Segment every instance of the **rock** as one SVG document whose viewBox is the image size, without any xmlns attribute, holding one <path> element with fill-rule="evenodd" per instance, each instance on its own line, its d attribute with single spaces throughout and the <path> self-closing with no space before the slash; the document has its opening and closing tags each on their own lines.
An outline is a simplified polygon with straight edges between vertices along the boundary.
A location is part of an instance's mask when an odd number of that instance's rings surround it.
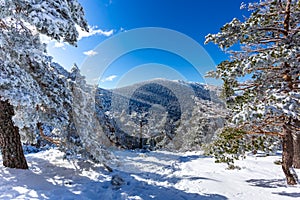
<svg viewBox="0 0 300 200">
<path fill-rule="evenodd" d="M 123 178 L 118 175 L 113 175 L 111 181 L 112 186 L 116 189 L 119 189 L 123 184 L 124 186 L 125 182 Z"/>
</svg>

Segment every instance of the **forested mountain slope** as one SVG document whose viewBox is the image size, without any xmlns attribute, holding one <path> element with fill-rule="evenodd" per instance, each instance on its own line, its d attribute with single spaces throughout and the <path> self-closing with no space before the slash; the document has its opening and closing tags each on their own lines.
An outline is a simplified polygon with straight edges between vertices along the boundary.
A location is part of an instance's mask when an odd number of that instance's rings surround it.
<svg viewBox="0 0 300 200">
<path fill-rule="evenodd" d="M 116 144 L 128 148 L 145 148 L 164 147 L 180 135 L 185 135 L 192 134 L 202 138 L 199 144 L 209 141 L 218 128 L 222 127 L 225 121 L 224 118 L 225 109 L 221 100 L 217 97 L 218 87 L 208 87 L 204 84 L 180 81 L 173 81 L 162 79 L 155 79 L 129 86 L 110 90 L 99 88 L 96 97 L 96 106 L 98 118 L 110 140 Z M 176 144 L 173 148 L 181 148 Z M 203 129 L 203 126 L 214 126 L 212 127 L 207 127 Z"/>
</svg>

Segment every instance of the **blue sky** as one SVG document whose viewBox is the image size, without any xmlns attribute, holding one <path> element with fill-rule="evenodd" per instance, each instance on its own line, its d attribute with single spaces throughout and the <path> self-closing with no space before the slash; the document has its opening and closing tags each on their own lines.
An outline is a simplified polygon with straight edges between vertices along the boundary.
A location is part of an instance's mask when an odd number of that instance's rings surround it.
<svg viewBox="0 0 300 200">
<path fill-rule="evenodd" d="M 53 56 L 55 61 L 59 63 L 68 69 L 75 63 L 80 67 L 86 67 L 87 63 L 91 65 L 89 61 L 94 57 L 92 69 L 87 70 L 92 71 L 97 78 L 100 87 L 109 88 L 119 87 L 136 82 L 153 78 L 159 78 L 178 79 L 201 82 L 208 82 L 203 76 L 205 71 L 213 69 L 215 65 L 228 57 L 214 44 L 204 45 L 205 36 L 210 33 L 217 33 L 222 25 L 232 20 L 234 17 L 242 19 L 244 15 L 248 15 L 247 10 L 240 10 L 240 6 L 241 2 L 249 2 L 241 0 L 125 0 L 78 0 L 84 8 L 88 22 L 91 27 L 90 33 L 80 33 L 78 47 L 74 47 L 61 43 L 49 42 L 48 49 L 49 54 Z M 163 38 L 158 34 L 154 40 L 158 39 L 158 41 L 167 42 L 170 47 L 164 48 L 141 46 L 141 47 L 119 55 L 114 59 L 104 65 L 101 60 L 106 60 L 102 56 L 109 52 L 119 48 L 127 48 L 126 43 L 135 43 L 137 39 L 132 36 L 125 41 L 111 45 L 109 50 L 101 48 L 101 44 L 107 40 L 117 40 L 119 34 L 130 34 L 132 30 L 139 28 L 142 30 L 147 27 L 162 28 L 161 30 L 172 31 L 173 36 Z M 187 60 L 186 55 L 178 54 L 180 48 L 193 40 L 203 49 L 199 53 L 195 55 L 199 61 L 196 67 Z M 177 36 L 183 38 L 179 42 Z M 200 74 L 197 67 L 200 67 Z M 144 38 L 148 36 L 140 36 Z"/>
</svg>

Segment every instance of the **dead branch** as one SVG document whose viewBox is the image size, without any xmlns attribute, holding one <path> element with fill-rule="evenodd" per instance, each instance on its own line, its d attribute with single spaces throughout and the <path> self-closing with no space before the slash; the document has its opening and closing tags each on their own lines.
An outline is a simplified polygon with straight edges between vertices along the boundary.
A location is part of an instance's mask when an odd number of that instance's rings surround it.
<svg viewBox="0 0 300 200">
<path fill-rule="evenodd" d="M 262 28 L 258 28 L 257 30 L 262 31 L 271 31 L 281 33 L 285 35 L 286 35 L 289 33 L 285 30 L 280 28 L 272 27 L 266 27 Z"/>
<path fill-rule="evenodd" d="M 42 125 L 43 124 L 39 122 L 38 124 L 37 122 L 37 126 L 39 130 L 40 136 L 44 139 L 56 145 L 60 145 L 62 143 L 58 140 L 56 140 L 50 137 L 45 135 L 43 131 Z"/>
</svg>

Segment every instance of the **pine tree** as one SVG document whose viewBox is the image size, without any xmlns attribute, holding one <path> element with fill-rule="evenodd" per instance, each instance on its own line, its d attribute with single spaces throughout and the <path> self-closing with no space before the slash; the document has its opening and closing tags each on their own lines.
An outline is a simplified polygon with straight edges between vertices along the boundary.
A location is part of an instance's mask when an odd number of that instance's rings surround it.
<svg viewBox="0 0 300 200">
<path fill-rule="evenodd" d="M 293 173 L 292 167 L 299 162 L 299 132 L 300 128 L 299 124 L 300 116 L 300 69 L 299 65 L 300 61 L 300 0 L 264 0 L 257 3 L 249 3 L 248 8 L 251 12 L 251 16 L 242 21 L 234 19 L 222 27 L 220 33 L 206 35 L 206 43 L 213 42 L 231 55 L 230 59 L 222 62 L 217 66 L 217 70 L 208 74 L 209 76 L 220 78 L 224 81 L 224 94 L 227 100 L 227 104 L 233 112 L 232 117 L 232 122 L 238 124 L 237 129 L 242 130 L 247 134 L 259 134 L 274 135 L 282 138 L 282 168 L 285 174 L 288 184 L 292 185 L 297 183 L 296 177 Z M 242 7 L 247 7 L 244 3 Z M 293 138 L 298 140 L 293 142 Z"/>
<path fill-rule="evenodd" d="M 70 122 L 74 125 L 75 129 L 75 133 L 80 139 L 81 146 L 67 146 L 71 144 L 66 144 L 67 150 L 72 151 L 72 153 L 76 155 L 77 153 L 81 154 L 86 157 L 91 156 L 95 162 L 101 162 L 106 167 L 108 167 L 106 163 L 108 159 L 109 160 L 113 159 L 113 156 L 107 151 L 103 148 L 111 145 L 100 124 L 96 115 L 96 107 L 95 96 L 97 88 L 86 83 L 85 77 L 81 75 L 78 67 L 75 64 L 71 70 L 70 77 L 70 87 L 72 94 L 72 107 L 70 115 Z M 69 137 L 66 138 L 70 139 Z"/>
<path fill-rule="evenodd" d="M 22 149 L 19 132 L 25 133 L 24 129 L 33 131 L 38 128 L 41 129 L 44 123 L 63 129 L 68 123 L 68 112 L 71 108 L 70 91 L 66 85 L 65 78 L 61 76 L 57 67 L 46 54 L 45 46 L 40 42 L 39 34 L 44 34 L 54 39 L 66 42 L 72 45 L 76 45 L 78 34 L 76 26 L 88 31 L 87 25 L 81 5 L 75 0 L 66 1 L 62 0 L 39 1 L 31 0 L 6 0 L 0 2 L 0 69 L 1 73 L 0 80 L 0 110 L 1 114 L 0 133 L 0 142 L 4 166 L 15 168 L 27 169 L 28 167 Z"/>
</svg>

